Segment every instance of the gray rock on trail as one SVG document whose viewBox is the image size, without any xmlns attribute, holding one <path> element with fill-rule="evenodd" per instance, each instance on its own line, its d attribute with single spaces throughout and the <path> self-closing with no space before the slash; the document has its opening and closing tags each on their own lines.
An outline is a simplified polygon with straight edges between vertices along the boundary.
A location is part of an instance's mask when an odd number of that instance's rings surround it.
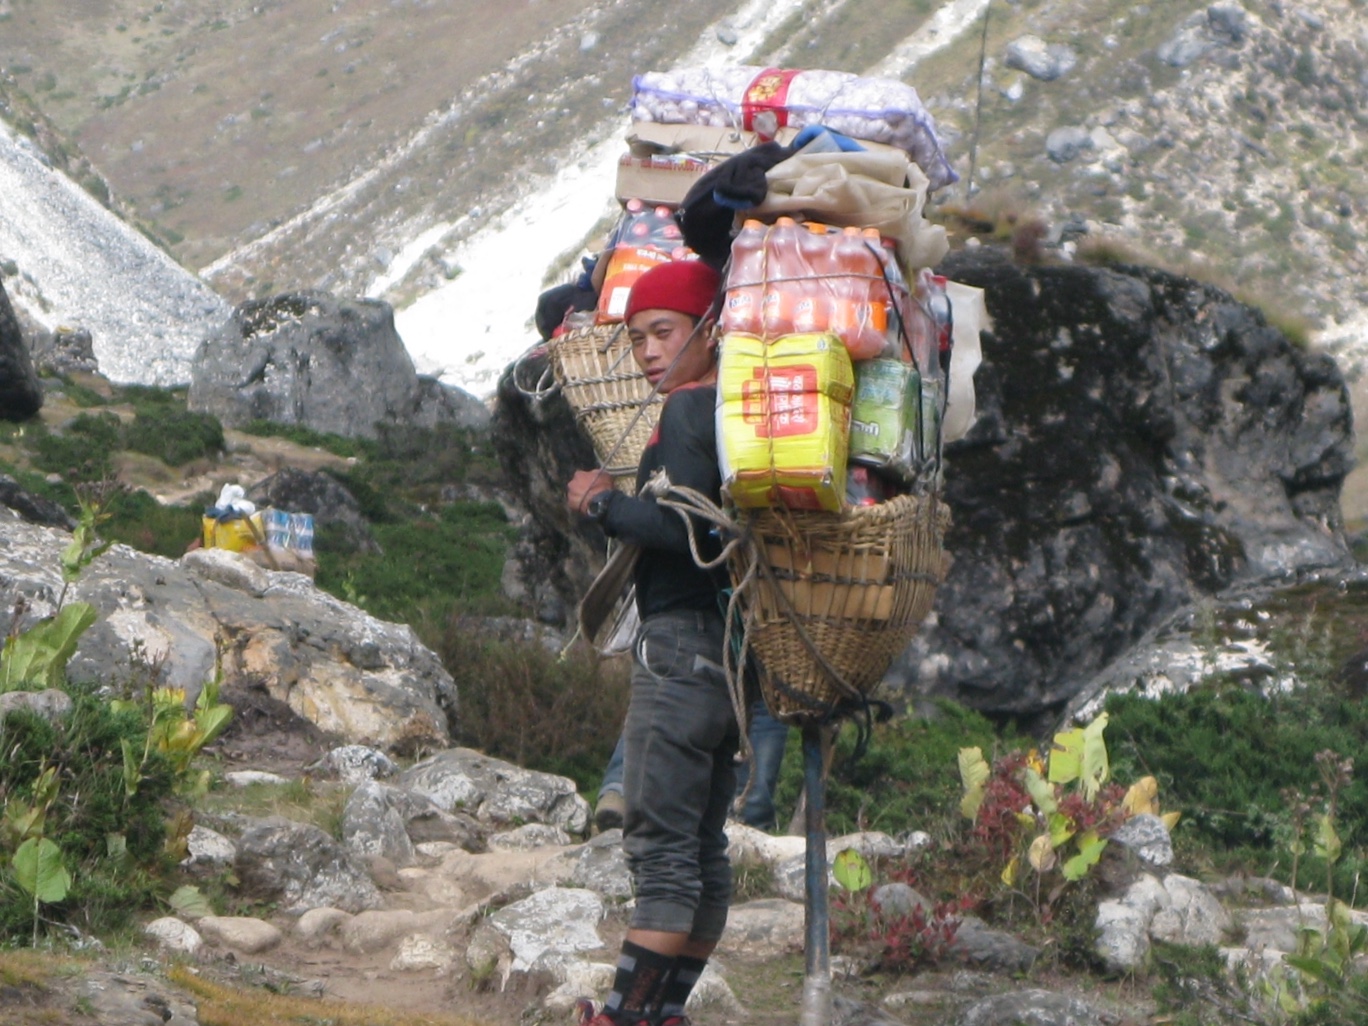
<svg viewBox="0 0 1368 1026">
<path fill-rule="evenodd" d="M 143 933 L 150 938 L 163 950 L 171 954 L 194 958 L 200 953 L 204 945 L 204 939 L 194 927 L 173 916 L 159 918 L 148 923 L 143 928 Z"/>
<path fill-rule="evenodd" d="M 36 715 L 52 723 L 57 722 L 65 717 L 73 707 L 73 701 L 66 691 L 59 688 L 53 688 L 40 691 L 14 691 L 0 694 L 0 724 L 13 711 L 22 710 Z"/>
<path fill-rule="evenodd" d="M 330 907 L 354 913 L 381 907 L 384 899 L 361 863 L 343 846 L 317 827 L 273 817 L 247 828 L 238 840 L 238 854 L 235 867 L 244 895 L 268 901 L 277 901 L 287 910 L 303 912 L 313 908 Z"/>
<path fill-rule="evenodd" d="M 402 867 L 412 864 L 415 858 L 415 850 L 405 828 L 404 819 L 397 805 L 399 796 L 406 796 L 406 792 L 399 791 L 368 780 L 357 786 L 347 798 L 342 815 L 342 839 L 350 851 L 359 856 L 379 855 L 388 859 L 396 866 Z"/>
<path fill-rule="evenodd" d="M 395 328 L 392 308 L 383 301 L 339 299 L 326 292 L 306 290 L 240 304 L 223 327 L 200 346 L 192 363 L 188 408 L 216 415 L 226 426 L 239 427 L 253 420 L 262 419 L 345 436 L 375 437 L 378 426 L 432 426 L 445 423 L 479 428 L 488 422 L 488 411 L 477 398 L 419 375 Z"/>
<path fill-rule="evenodd" d="M 209 943 L 226 947 L 243 954 L 258 954 L 276 947 L 284 937 L 279 928 L 258 918 L 242 916 L 210 916 L 200 919 L 197 925 L 200 932 Z"/>
<path fill-rule="evenodd" d="M 355 785 L 364 781 L 392 777 L 400 771 L 400 766 L 382 752 L 364 745 L 343 745 L 329 751 L 311 769 L 318 769 L 334 775 L 341 783 Z"/>
<path fill-rule="evenodd" d="M 1246 38 L 1248 13 L 1240 5 L 1213 5 L 1187 17 L 1167 40 L 1161 43 L 1155 51 L 1159 60 L 1173 67 L 1184 68 L 1217 49 L 1238 47 Z"/>
<path fill-rule="evenodd" d="M 1114 1026 L 1117 1020 L 1115 1015 L 1078 999 L 1038 989 L 1002 993 L 976 1002 L 955 1020 L 955 1026 L 1061 1026 Z"/>
<path fill-rule="evenodd" d="M 201 824 L 195 824 L 187 838 L 187 857 L 180 862 L 182 867 L 193 872 L 202 872 L 213 873 L 232 866 L 236 859 L 237 849 L 231 840 L 219 833 Z"/>
<path fill-rule="evenodd" d="M 542 890 L 502 908 L 489 917 L 489 924 L 506 939 L 513 956 L 512 971 L 526 971 L 534 967 L 544 955 L 558 955 L 600 949 L 604 943 L 596 929 L 605 914 L 605 906 L 600 896 L 589 890 L 555 887 Z"/>
<path fill-rule="evenodd" d="M 1094 147 L 1094 141 L 1090 132 L 1085 128 L 1077 126 L 1067 126 L 1054 129 L 1047 136 L 1045 144 L 1046 152 L 1050 159 L 1059 164 L 1069 163 L 1085 151 L 1090 150 Z"/>
<path fill-rule="evenodd" d="M 436 753 L 406 770 L 398 780 L 400 786 L 426 796 L 444 811 L 463 810 L 485 823 L 508 824 L 531 822 L 549 823 L 577 835 L 585 833 L 589 825 L 590 807 L 569 778 L 527 770 L 471 749 L 457 748 Z"/>
<path fill-rule="evenodd" d="M 1123 972 L 1131 970 L 1143 964 L 1155 939 L 1192 946 L 1218 943 L 1230 929 L 1233 920 L 1216 897 L 1196 881 L 1176 874 L 1160 877 L 1147 873 L 1142 875 L 1117 898 L 1099 902 L 1094 927 L 1096 931 L 1095 951 L 1111 970 Z"/>
<path fill-rule="evenodd" d="M 7 512 L 31 524 L 59 528 L 70 531 L 76 527 L 76 521 L 65 509 L 55 502 L 28 491 L 8 475 L 0 474 L 0 505 L 6 509 L 0 511 L 0 518 Z"/>
</svg>

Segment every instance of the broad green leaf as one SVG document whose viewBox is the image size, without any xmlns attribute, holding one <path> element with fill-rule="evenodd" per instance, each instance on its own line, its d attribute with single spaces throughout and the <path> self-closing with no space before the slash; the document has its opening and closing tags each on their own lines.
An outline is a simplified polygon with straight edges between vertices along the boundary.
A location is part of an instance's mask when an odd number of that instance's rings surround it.
<svg viewBox="0 0 1368 1026">
<path fill-rule="evenodd" d="M 1090 832 L 1079 837 L 1079 853 L 1065 862 L 1061 871 L 1065 879 L 1072 882 L 1083 878 L 1091 867 L 1097 863 L 1108 843 L 1106 839 L 1098 838 Z"/>
<path fill-rule="evenodd" d="M 1084 740 L 1082 753 L 1081 782 L 1085 799 L 1091 802 L 1109 776 L 1109 762 L 1103 734 L 1108 722 L 1108 714 L 1102 713 L 1084 728 L 1083 735 Z"/>
<path fill-rule="evenodd" d="M 35 806 L 47 807 L 56 799 L 58 790 L 57 769 L 53 766 L 47 766 L 39 776 L 33 787 L 34 801 Z"/>
<path fill-rule="evenodd" d="M 1057 811 L 1057 803 L 1053 787 L 1034 769 L 1028 766 L 1024 770 L 1022 776 L 1022 782 L 1036 807 L 1041 812 L 1047 816 Z"/>
<path fill-rule="evenodd" d="M 195 720 L 199 733 L 196 750 L 213 741 L 226 727 L 231 720 L 233 713 L 232 706 L 225 704 L 221 704 L 201 709 L 197 708 L 195 715 Z"/>
<path fill-rule="evenodd" d="M 1315 850 L 1317 855 L 1332 863 L 1337 861 L 1341 854 L 1342 846 L 1330 814 L 1326 813 L 1318 817 L 1317 832 L 1314 842 Z"/>
<path fill-rule="evenodd" d="M 1038 873 L 1043 874 L 1053 868 L 1057 861 L 1050 835 L 1042 834 L 1035 838 L 1028 851 L 1028 860 L 1033 869 Z"/>
<path fill-rule="evenodd" d="M 194 885 L 182 885 L 168 899 L 170 904 L 175 911 L 186 918 L 197 920 L 212 915 L 213 911 L 207 898 Z"/>
<path fill-rule="evenodd" d="M 1058 812 L 1049 816 L 1050 839 L 1054 847 L 1060 847 L 1068 841 L 1074 834 L 1076 830 L 1073 820 L 1069 817 Z"/>
<path fill-rule="evenodd" d="M 0 669 L 0 691 L 15 690 L 27 686 L 58 689 L 64 682 L 64 668 L 74 652 L 80 637 L 96 620 L 96 611 L 89 603 L 73 602 L 63 607 L 56 616 L 43 621 L 23 632 L 6 644 L 4 662 Z"/>
<path fill-rule="evenodd" d="M 126 797 L 132 797 L 137 794 L 138 787 L 141 782 L 142 772 L 141 761 L 132 742 L 126 738 L 121 738 L 120 743 L 123 762 L 123 774 Z"/>
<path fill-rule="evenodd" d="M 71 882 L 70 875 L 62 864 L 60 848 L 48 838 L 30 838 L 21 845 L 13 856 L 15 879 L 24 890 L 41 902 L 50 903 L 63 900 L 69 891 Z"/>
<path fill-rule="evenodd" d="M 849 892 L 858 892 L 864 890 L 872 884 L 872 873 L 867 862 L 859 852 L 851 847 L 838 852 L 833 864 L 833 875 L 838 883 Z"/>
<path fill-rule="evenodd" d="M 1003 883 L 1009 887 L 1014 885 L 1018 874 L 1019 862 L 1019 856 L 1013 856 L 1004 868 L 1000 876 Z"/>
<path fill-rule="evenodd" d="M 1054 784 L 1068 784 L 1079 778 L 1082 769 L 1084 737 L 1082 728 L 1075 728 L 1068 731 L 1057 733 L 1054 737 L 1048 763 L 1048 781 Z"/>
<path fill-rule="evenodd" d="M 42 833 L 46 808 L 29 805 L 16 799 L 7 803 L 4 816 L 4 832 L 9 842 L 15 846 L 32 836 Z"/>
<path fill-rule="evenodd" d="M 960 806 L 961 814 L 971 820 L 975 819 L 984 796 L 987 782 L 990 776 L 990 769 L 978 747 L 961 748 L 958 753 L 958 765 L 964 792 Z"/>
<path fill-rule="evenodd" d="M 1305 975 L 1322 982 L 1332 982 L 1336 975 L 1328 965 L 1320 958 L 1290 954 L 1285 954 L 1283 959 L 1286 963 Z"/>
</svg>

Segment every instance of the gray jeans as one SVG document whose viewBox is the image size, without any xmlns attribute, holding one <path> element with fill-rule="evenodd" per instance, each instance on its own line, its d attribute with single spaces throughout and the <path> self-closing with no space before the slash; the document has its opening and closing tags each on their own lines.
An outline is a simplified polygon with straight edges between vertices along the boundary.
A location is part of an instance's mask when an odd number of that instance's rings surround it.
<svg viewBox="0 0 1368 1026">
<path fill-rule="evenodd" d="M 735 755 L 739 742 L 738 729 L 722 666 L 724 627 L 720 612 L 673 611 L 650 617 L 640 627 L 634 652 L 630 702 L 624 732 L 625 741 L 624 792 L 626 807 L 623 845 L 635 883 L 636 905 L 631 921 L 632 928 L 689 934 L 693 940 L 714 941 L 723 933 L 731 891 L 731 873 L 724 827 L 735 790 Z"/>
</svg>

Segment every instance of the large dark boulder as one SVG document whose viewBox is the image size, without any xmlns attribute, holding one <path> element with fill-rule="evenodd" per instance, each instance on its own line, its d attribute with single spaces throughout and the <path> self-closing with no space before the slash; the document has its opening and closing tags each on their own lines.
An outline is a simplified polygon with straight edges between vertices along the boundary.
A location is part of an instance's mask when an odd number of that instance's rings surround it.
<svg viewBox="0 0 1368 1026">
<path fill-rule="evenodd" d="M 1146 267 L 1016 266 L 1000 251 L 984 248 L 954 254 L 942 268 L 952 279 L 984 288 L 993 326 L 982 335 L 983 363 L 975 377 L 978 419 L 970 434 L 947 449 L 944 495 L 954 519 L 945 543 L 954 561 L 927 625 L 888 677 L 893 694 L 948 696 L 991 714 L 1047 720 L 1104 668 L 1177 610 L 1235 585 L 1280 581 L 1306 568 L 1345 565 L 1351 561 L 1342 532 L 1338 493 L 1352 462 L 1352 425 L 1346 383 L 1332 358 L 1299 350 L 1253 310 L 1216 288 Z M 594 466 L 593 453 L 560 395 L 538 395 L 539 363 L 534 357 L 504 376 L 494 419 L 494 441 L 510 480 L 533 519 L 523 555 L 540 587 L 571 611 L 600 557 L 602 539 L 595 528 L 571 520 L 564 508 L 564 485 L 574 468 Z"/>
<path fill-rule="evenodd" d="M 42 389 L 27 345 L 14 310 L 2 284 L 0 284 L 0 419 L 16 421 L 28 419 L 36 415 L 42 406 Z"/>
<path fill-rule="evenodd" d="M 339 435 L 375 437 L 377 424 L 433 426 L 442 422 L 482 428 L 488 421 L 488 412 L 477 398 L 418 374 L 394 326 L 392 307 L 378 300 L 344 300 L 322 291 L 302 291 L 240 304 L 226 324 L 199 347 L 191 367 L 190 409 L 215 414 L 226 426 L 237 427 L 257 418 Z"/>
<path fill-rule="evenodd" d="M 955 560 L 928 625 L 895 674 L 912 691 L 951 696 L 990 713 L 1027 715 L 1058 709 L 1095 674 L 1176 609 L 1234 584 L 1283 579 L 1301 569 L 1350 563 L 1339 512 L 1339 489 L 1352 464 L 1352 421 L 1345 381 L 1332 358 L 1299 350 L 1252 309 L 1214 287 L 1149 268 L 1019 267 L 994 250 L 955 253 L 942 268 L 952 279 L 984 288 L 993 327 L 982 336 L 984 362 L 975 378 L 979 416 L 968 437 L 948 447 L 944 494 L 955 518 L 946 543 Z"/>
<path fill-rule="evenodd" d="M 575 421 L 571 408 L 559 391 L 546 385 L 550 378 L 546 353 L 540 348 L 509 367 L 500 379 L 491 424 L 492 444 L 518 506 L 530 514 L 513 551 L 505 577 L 505 591 L 522 599 L 545 622 L 561 625 L 573 619 L 573 609 L 602 563 L 603 535 L 598 528 L 569 513 L 565 503 L 565 487 L 575 469 L 591 469 L 598 465 L 591 442 Z"/>
</svg>

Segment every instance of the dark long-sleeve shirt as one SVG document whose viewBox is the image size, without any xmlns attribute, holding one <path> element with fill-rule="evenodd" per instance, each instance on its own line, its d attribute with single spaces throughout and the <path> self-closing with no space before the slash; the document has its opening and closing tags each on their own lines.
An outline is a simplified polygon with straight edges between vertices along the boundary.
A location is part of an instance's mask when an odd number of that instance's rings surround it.
<svg viewBox="0 0 1368 1026">
<path fill-rule="evenodd" d="M 725 567 L 710 573 L 698 568 L 691 554 L 686 526 L 678 512 L 659 506 L 652 496 L 631 497 L 613 492 L 601 523 L 606 533 L 644 547 L 635 570 L 636 598 L 641 619 L 660 612 L 679 609 L 717 610 L 719 591 L 728 584 Z M 654 434 L 643 452 L 637 475 L 638 493 L 657 468 L 664 467 L 672 485 L 692 488 L 716 502 L 720 498 L 721 481 L 715 431 L 716 387 L 696 384 L 678 387 L 667 396 Z M 700 554 L 711 560 L 722 548 L 709 523 L 693 518 Z"/>
</svg>

